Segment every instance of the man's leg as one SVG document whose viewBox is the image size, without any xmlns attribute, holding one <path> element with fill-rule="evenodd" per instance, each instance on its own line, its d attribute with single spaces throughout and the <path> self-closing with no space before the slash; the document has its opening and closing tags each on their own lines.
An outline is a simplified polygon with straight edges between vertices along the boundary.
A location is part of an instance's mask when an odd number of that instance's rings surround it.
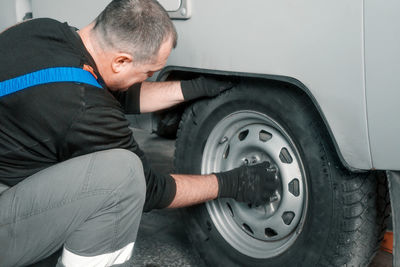
<svg viewBox="0 0 400 267">
<path fill-rule="evenodd" d="M 145 197 L 145 182 L 141 160 L 134 154 L 126 150 L 116 149 L 86 155 L 69 160 L 44 170 L 26 179 L 17 185 L 3 192 L 0 196 L 0 259 L 1 266 L 20 266 L 35 262 L 52 254 L 64 245 L 64 252 L 61 258 L 60 265 L 71 266 L 106 266 L 125 263 L 130 257 L 136 237 Z"/>
<path fill-rule="evenodd" d="M 8 189 L 9 189 L 9 187 L 0 183 L 0 194 Z"/>
</svg>

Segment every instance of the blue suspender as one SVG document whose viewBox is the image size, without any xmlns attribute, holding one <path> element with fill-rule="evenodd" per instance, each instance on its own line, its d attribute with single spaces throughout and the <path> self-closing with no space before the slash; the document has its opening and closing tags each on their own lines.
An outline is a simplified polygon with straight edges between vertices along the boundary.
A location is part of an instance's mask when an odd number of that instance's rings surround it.
<svg viewBox="0 0 400 267">
<path fill-rule="evenodd" d="M 99 88 L 103 87 L 98 83 L 96 79 L 90 72 L 80 68 L 74 67 L 55 67 L 41 70 L 26 74 L 15 78 L 0 82 L 0 98 L 2 97 L 16 92 L 33 86 L 50 83 L 65 82 L 70 82 L 88 84 Z"/>
</svg>

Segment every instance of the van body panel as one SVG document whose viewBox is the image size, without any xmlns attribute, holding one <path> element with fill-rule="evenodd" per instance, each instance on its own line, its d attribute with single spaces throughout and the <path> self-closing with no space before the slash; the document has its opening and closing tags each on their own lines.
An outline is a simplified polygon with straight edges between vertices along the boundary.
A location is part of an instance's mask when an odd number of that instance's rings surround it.
<svg viewBox="0 0 400 267">
<path fill-rule="evenodd" d="M 400 1 L 394 0 L 387 0 L 383 2 L 378 0 L 369 0 L 365 2 L 365 52 L 366 74 L 366 84 L 368 115 L 368 119 L 373 165 L 377 168 L 391 170 L 400 170 L 400 161 L 399 157 L 400 147 L 400 67 L 400 19 L 398 12 L 400 9 Z"/>
<path fill-rule="evenodd" d="M 192 16 L 190 20 L 175 22 L 179 35 L 178 46 L 172 54 L 168 64 L 194 68 L 286 76 L 300 81 L 307 87 L 320 106 L 342 155 L 347 164 L 356 169 L 368 169 L 372 167 L 367 128 L 365 87 L 364 86 L 363 1 L 295 1 L 283 0 L 279 1 L 263 0 L 256 0 L 247 5 L 238 0 L 224 0 L 218 1 L 202 0 L 192 2 Z"/>
<path fill-rule="evenodd" d="M 351 168 L 365 170 L 373 168 L 399 170 L 400 164 L 395 156 L 400 147 L 396 137 L 400 135 L 400 126 L 395 117 L 400 109 L 396 103 L 400 93 L 395 89 L 400 78 L 394 74 L 399 71 L 399 32 L 395 28 L 399 21 L 394 14 L 400 5 L 396 0 L 388 0 L 383 4 L 377 0 L 365 1 L 361 0 L 355 1 L 340 0 L 334 1 L 304 0 L 298 1 L 282 0 L 278 1 L 266 0 L 255 0 L 248 2 L 237 0 L 164 0 L 160 2 L 170 9 L 174 9 L 180 4 L 185 3 L 185 7 L 190 7 L 190 16 L 183 20 L 174 20 L 179 35 L 178 46 L 172 53 L 167 64 L 184 68 L 204 69 L 208 71 L 249 73 L 253 75 L 280 76 L 289 77 L 302 83 L 316 101 L 338 147 L 341 157 Z M 91 22 L 111 0 L 64 1 L 42 0 L 4 0 L 0 5 L 0 30 L 17 22 L 16 1 L 31 1 L 33 17 L 51 17 L 78 27 L 82 27 Z"/>
</svg>

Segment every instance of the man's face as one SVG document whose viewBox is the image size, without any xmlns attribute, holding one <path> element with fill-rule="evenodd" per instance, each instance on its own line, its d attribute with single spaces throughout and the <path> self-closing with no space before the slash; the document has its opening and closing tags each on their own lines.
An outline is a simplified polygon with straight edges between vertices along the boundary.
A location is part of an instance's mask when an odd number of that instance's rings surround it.
<svg viewBox="0 0 400 267">
<path fill-rule="evenodd" d="M 111 71 L 102 75 L 104 80 L 106 84 L 111 90 L 120 91 L 124 91 L 134 84 L 141 82 L 152 76 L 155 72 L 161 70 L 165 65 L 172 49 L 172 44 L 171 40 L 166 40 L 161 46 L 158 54 L 154 62 L 144 63 L 135 63 L 134 59 L 127 57 L 121 56 L 117 56 L 113 59 Z"/>
</svg>

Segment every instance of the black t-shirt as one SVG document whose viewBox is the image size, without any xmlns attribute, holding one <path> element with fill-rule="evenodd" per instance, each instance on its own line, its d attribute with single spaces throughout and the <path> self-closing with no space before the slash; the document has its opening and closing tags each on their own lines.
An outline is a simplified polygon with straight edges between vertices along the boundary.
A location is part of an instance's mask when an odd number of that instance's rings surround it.
<svg viewBox="0 0 400 267">
<path fill-rule="evenodd" d="M 152 170 L 133 137 L 124 113 L 139 112 L 139 86 L 134 86 L 124 93 L 112 93 L 106 89 L 101 89 L 93 86 L 74 83 L 52 83 L 31 87 L 0 98 L 0 182 L 9 186 L 13 186 L 27 177 L 43 169 L 70 158 L 98 151 L 116 148 L 127 149 L 137 154 L 142 160 L 144 166 L 147 188 L 145 210 L 164 207 L 169 204 L 175 193 L 175 183 L 169 175 L 159 175 Z M 86 64 L 93 67 L 101 84 L 102 81 L 95 64 L 79 36 L 68 24 L 49 19 L 34 19 L 13 27 L 0 34 L 0 82 L 36 71 L 52 67 L 82 67 Z"/>
</svg>

